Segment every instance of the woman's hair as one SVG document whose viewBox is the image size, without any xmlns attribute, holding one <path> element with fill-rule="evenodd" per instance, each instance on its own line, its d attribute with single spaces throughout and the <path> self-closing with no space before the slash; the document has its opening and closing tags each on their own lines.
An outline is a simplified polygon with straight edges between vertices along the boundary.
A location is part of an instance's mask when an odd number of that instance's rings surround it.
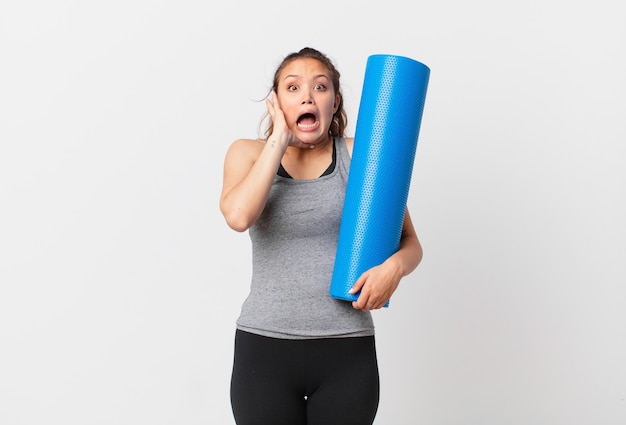
<svg viewBox="0 0 626 425">
<path fill-rule="evenodd" d="M 340 74 L 330 59 L 318 50 L 308 47 L 304 47 L 300 51 L 291 53 L 284 58 L 276 70 L 274 76 L 271 91 L 278 92 L 278 79 L 281 72 L 288 64 L 297 59 L 308 58 L 314 59 L 320 62 L 328 69 L 335 93 L 339 96 L 339 104 L 337 110 L 333 115 L 333 119 L 329 131 L 330 135 L 334 137 L 343 137 L 347 124 L 347 115 L 344 107 L 342 94 L 340 84 Z M 269 124 L 263 135 L 267 138 L 273 132 L 273 121 L 269 117 Z M 265 119 L 270 115 L 266 112 L 261 121 L 260 126 Z"/>
</svg>

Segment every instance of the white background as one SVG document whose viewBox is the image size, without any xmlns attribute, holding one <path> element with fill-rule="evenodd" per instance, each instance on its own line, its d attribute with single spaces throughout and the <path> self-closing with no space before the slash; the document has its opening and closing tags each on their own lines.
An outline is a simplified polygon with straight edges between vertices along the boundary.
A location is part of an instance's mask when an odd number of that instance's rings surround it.
<svg viewBox="0 0 626 425">
<path fill-rule="evenodd" d="M 408 204 L 426 252 L 421 266 L 401 283 L 390 308 L 375 312 L 382 390 L 377 425 L 626 424 L 626 172 L 624 167 L 626 135 L 626 27 L 619 1 L 535 0 L 514 3 L 493 0 L 421 2 L 259 1 L 240 2 L 116 0 L 106 1 L 3 1 L 0 12 L 0 425 L 160 425 L 233 424 L 228 393 L 234 323 L 248 288 L 250 263 L 248 235 L 229 230 L 217 209 L 224 153 L 235 138 L 255 136 L 273 71 L 285 54 L 310 45 L 333 57 L 340 71 L 353 135 L 366 59 L 371 54 L 399 54 L 419 60 L 432 68 Z"/>
</svg>

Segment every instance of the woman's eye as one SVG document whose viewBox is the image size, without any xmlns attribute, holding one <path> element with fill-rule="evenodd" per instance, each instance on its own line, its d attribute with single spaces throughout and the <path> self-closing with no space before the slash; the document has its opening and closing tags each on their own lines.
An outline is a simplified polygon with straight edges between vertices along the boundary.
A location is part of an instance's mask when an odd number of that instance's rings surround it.
<svg viewBox="0 0 626 425">
<path fill-rule="evenodd" d="M 318 90 L 325 90 L 326 88 L 327 87 L 323 84 L 318 84 L 314 87 Z"/>
<path fill-rule="evenodd" d="M 297 86 L 295 85 L 290 85 L 286 88 L 288 89 L 286 90 L 293 91 L 297 90 Z"/>
</svg>

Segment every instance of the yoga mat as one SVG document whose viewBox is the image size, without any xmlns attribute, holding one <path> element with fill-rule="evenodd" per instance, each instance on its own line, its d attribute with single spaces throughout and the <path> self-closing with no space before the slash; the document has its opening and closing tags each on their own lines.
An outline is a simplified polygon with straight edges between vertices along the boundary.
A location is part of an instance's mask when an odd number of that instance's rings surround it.
<svg viewBox="0 0 626 425">
<path fill-rule="evenodd" d="M 332 279 L 330 286 L 330 295 L 334 298 L 349 301 L 356 301 L 359 294 L 348 294 L 349 290 L 363 272 L 383 262 L 398 249 L 402 228 L 430 71 L 426 65 L 406 57 L 391 55 L 371 55 L 367 61 L 361 98 L 356 124 L 353 150 L 347 185 Z"/>
</svg>

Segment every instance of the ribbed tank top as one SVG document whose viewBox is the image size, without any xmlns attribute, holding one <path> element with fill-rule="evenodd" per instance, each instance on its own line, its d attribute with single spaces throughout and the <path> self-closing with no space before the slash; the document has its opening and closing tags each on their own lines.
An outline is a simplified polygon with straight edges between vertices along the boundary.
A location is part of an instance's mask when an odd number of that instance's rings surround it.
<svg viewBox="0 0 626 425">
<path fill-rule="evenodd" d="M 243 304 L 237 323 L 238 329 L 266 336 L 289 339 L 365 336 L 374 335 L 374 326 L 371 313 L 353 309 L 351 302 L 334 299 L 329 295 L 350 161 L 344 138 L 335 138 L 336 166 L 331 173 L 312 180 L 300 180 L 275 175 L 265 208 L 258 220 L 248 231 L 252 244 L 252 275 L 249 293 Z"/>
</svg>

